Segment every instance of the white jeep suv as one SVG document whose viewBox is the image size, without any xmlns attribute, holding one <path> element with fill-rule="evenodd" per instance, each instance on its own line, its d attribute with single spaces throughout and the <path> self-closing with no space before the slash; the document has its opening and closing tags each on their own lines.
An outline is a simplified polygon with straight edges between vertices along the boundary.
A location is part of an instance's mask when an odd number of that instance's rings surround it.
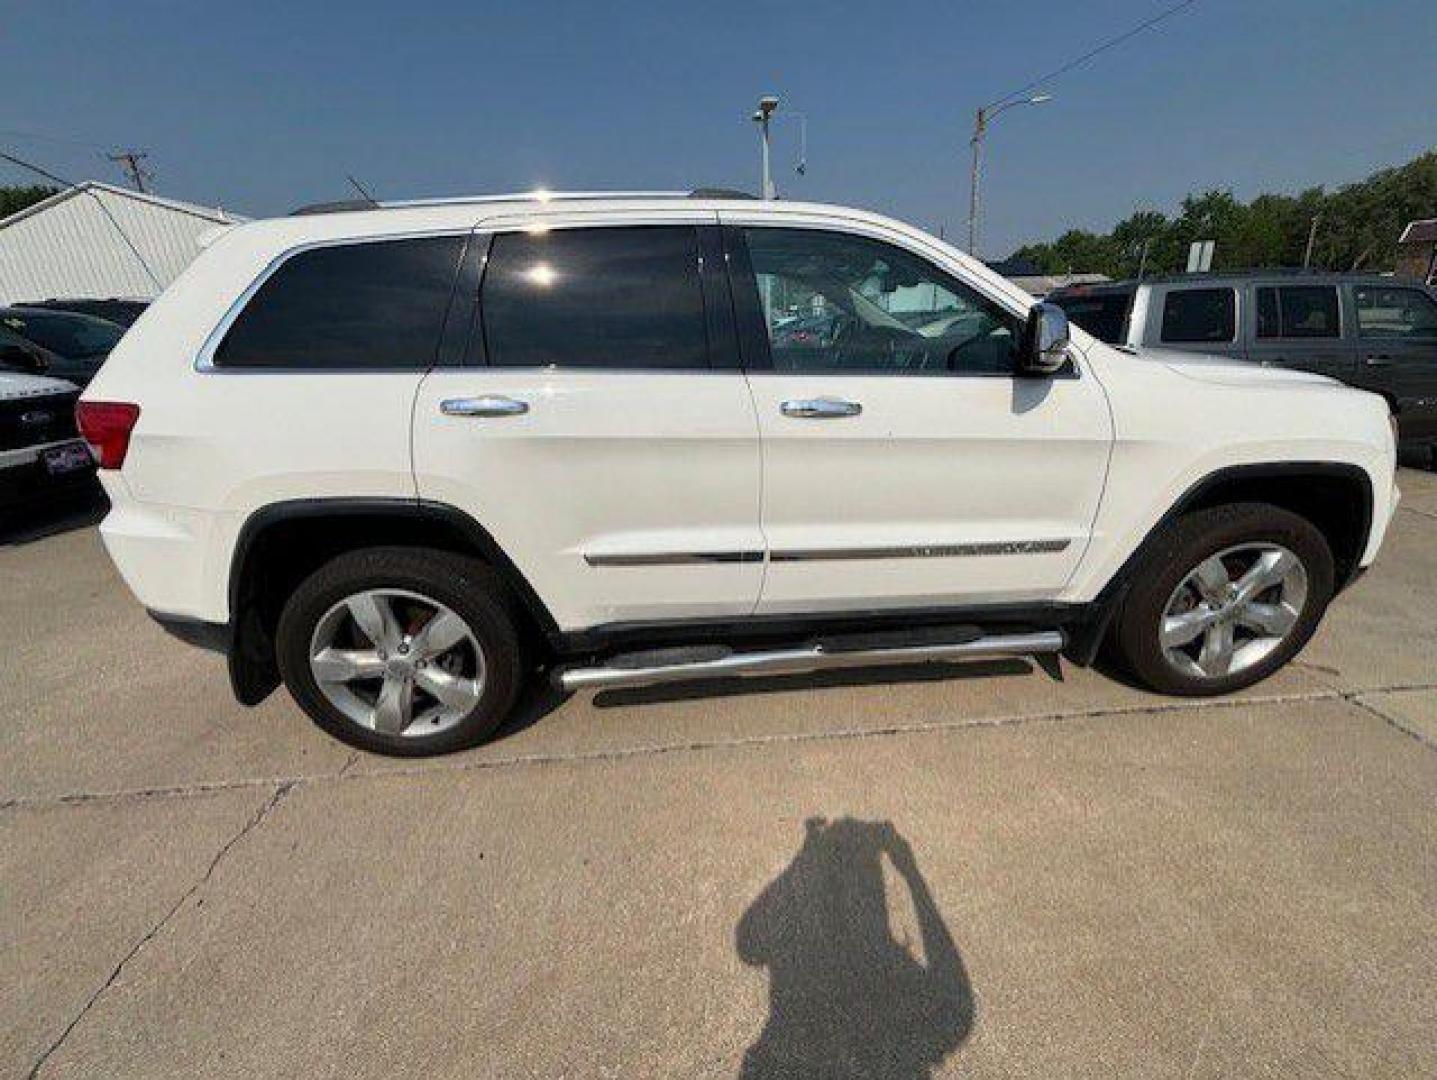
<svg viewBox="0 0 1437 1080">
<path fill-rule="evenodd" d="M 283 681 L 308 715 L 339 738 L 373 751 L 420 755 L 471 745 L 500 727 L 526 680 L 543 669 L 564 690 L 824 668 L 1059 652 L 1087 664 L 1104 643 L 1137 680 L 1176 695 L 1225 693 L 1264 678 L 1303 648 L 1332 596 L 1374 560 L 1395 505 L 1393 428 L 1385 401 L 1318 376 L 1166 354 L 1148 360 L 1100 343 L 961 252 L 910 226 L 854 209 L 719 196 L 488 197 L 327 211 L 247 224 L 223 232 L 122 340 L 78 407 L 113 507 L 101 528 L 106 547 L 139 600 L 180 637 L 223 647 L 238 699 L 254 705 Z"/>
</svg>

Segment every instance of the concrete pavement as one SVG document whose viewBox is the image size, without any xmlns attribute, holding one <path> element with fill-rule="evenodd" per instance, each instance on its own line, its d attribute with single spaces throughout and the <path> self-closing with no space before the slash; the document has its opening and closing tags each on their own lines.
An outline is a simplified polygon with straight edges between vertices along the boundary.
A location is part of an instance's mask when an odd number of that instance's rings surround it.
<svg viewBox="0 0 1437 1080">
<path fill-rule="evenodd" d="M 0 946 L 10 977 L 0 981 L 0 1073 L 63 1076 L 421 1076 L 926 1075 L 1027 1076 L 1416 1075 L 1437 1073 L 1437 818 L 1437 475 L 1404 471 L 1405 500 L 1379 566 L 1338 603 L 1298 665 L 1232 701 L 1175 703 L 1069 667 L 1060 683 L 1026 662 L 534 701 L 527 724 L 480 750 L 431 762 L 359 756 L 316 731 L 281 694 L 251 712 L 231 703 L 219 662 L 166 639 L 122 589 L 89 527 L 0 548 L 0 593 L 12 644 L 0 666 Z"/>
</svg>

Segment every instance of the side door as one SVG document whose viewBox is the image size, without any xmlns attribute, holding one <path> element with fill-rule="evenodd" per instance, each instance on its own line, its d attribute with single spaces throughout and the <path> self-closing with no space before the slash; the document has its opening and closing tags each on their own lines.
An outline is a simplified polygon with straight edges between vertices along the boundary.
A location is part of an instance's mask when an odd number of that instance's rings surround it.
<svg viewBox="0 0 1437 1080">
<path fill-rule="evenodd" d="M 725 238 L 748 376 L 758 413 L 763 449 L 762 523 L 770 551 L 759 610 L 769 614 L 1017 603 L 1057 598 L 1087 546 L 1105 475 L 1113 433 L 1105 393 L 1080 360 L 1058 378 L 1034 380 L 1013 377 L 1013 357 L 1025 316 L 1013 300 L 965 280 L 905 233 L 860 223 L 775 225 L 771 216 L 724 211 Z"/>
<path fill-rule="evenodd" d="M 476 302 L 462 363 L 439 366 L 426 377 L 417 395 L 413 427 L 414 468 L 419 497 L 460 508 L 480 524 L 515 563 L 564 631 L 608 623 L 748 615 L 756 605 L 764 563 L 759 514 L 760 461 L 753 403 L 738 363 L 713 214 L 688 211 L 654 219 L 565 213 L 481 227 L 482 258 L 465 273 L 464 298 Z"/>
<path fill-rule="evenodd" d="M 1358 283 L 1350 286 L 1357 333 L 1357 364 L 1361 385 L 1382 393 L 1396 404 L 1401 439 L 1424 441 L 1437 439 L 1437 303 L 1429 292 L 1413 286 Z"/>
<path fill-rule="evenodd" d="M 1360 382 L 1350 335 L 1343 332 L 1344 320 L 1339 289 L 1335 284 L 1297 284 L 1255 283 L 1253 287 L 1253 330 L 1248 348 L 1248 359 L 1266 366 L 1288 367 L 1330 376 L 1349 383 Z"/>
</svg>

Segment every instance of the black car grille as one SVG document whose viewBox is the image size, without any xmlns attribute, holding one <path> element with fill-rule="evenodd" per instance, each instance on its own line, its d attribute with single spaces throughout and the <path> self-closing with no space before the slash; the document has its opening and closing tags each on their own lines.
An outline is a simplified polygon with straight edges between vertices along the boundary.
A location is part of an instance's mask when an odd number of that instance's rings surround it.
<svg viewBox="0 0 1437 1080">
<path fill-rule="evenodd" d="M 0 399 L 0 451 L 77 438 L 74 411 L 78 392 L 66 393 L 9 399 Z"/>
</svg>

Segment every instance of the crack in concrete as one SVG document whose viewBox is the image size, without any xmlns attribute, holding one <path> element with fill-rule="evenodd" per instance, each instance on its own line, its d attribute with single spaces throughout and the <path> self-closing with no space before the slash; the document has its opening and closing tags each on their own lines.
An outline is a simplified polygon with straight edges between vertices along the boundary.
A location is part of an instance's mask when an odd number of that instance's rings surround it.
<svg viewBox="0 0 1437 1080">
<path fill-rule="evenodd" d="M 1354 697 L 1352 703 L 1382 720 L 1388 725 L 1405 735 L 1415 740 L 1429 750 L 1437 752 L 1437 743 L 1424 734 L 1407 726 L 1400 720 L 1383 711 L 1361 697 Z M 1370 691 L 1366 693 L 1380 693 L 1384 691 Z"/>
<path fill-rule="evenodd" d="M 93 993 L 60 1034 L 38 1058 L 28 1073 L 29 1080 L 34 1080 L 44 1065 L 60 1048 L 74 1030 L 110 987 L 114 985 L 123 970 L 165 927 L 189 900 L 208 883 L 222 860 L 242 839 L 259 826 L 296 785 L 297 781 L 279 783 L 271 796 L 243 826 L 220 847 L 203 873 L 159 920 L 143 934 L 114 967 L 107 978 Z"/>
<path fill-rule="evenodd" d="M 14 798 L 0 806 L 0 812 L 63 805 L 79 805 L 102 801 L 159 798 L 185 798 L 248 788 L 282 786 L 286 791 L 298 785 L 322 782 L 349 782 L 387 777 L 611 761 L 675 753 L 886 737 L 1057 722 L 1302 703 L 1347 702 L 1376 711 L 1359 700 L 1364 695 L 1409 691 L 1437 690 L 1437 682 L 1373 686 L 1347 690 L 1333 689 L 1221 699 L 1189 699 L 1006 716 L 972 717 L 951 720 L 925 721 L 864 728 L 843 728 L 814 732 L 791 732 L 666 743 L 654 743 L 579 752 L 523 754 L 391 768 L 376 772 L 351 771 L 363 756 L 356 751 L 338 771 L 285 777 L 247 778 L 138 789 L 71 793 L 55 796 Z"/>
</svg>

